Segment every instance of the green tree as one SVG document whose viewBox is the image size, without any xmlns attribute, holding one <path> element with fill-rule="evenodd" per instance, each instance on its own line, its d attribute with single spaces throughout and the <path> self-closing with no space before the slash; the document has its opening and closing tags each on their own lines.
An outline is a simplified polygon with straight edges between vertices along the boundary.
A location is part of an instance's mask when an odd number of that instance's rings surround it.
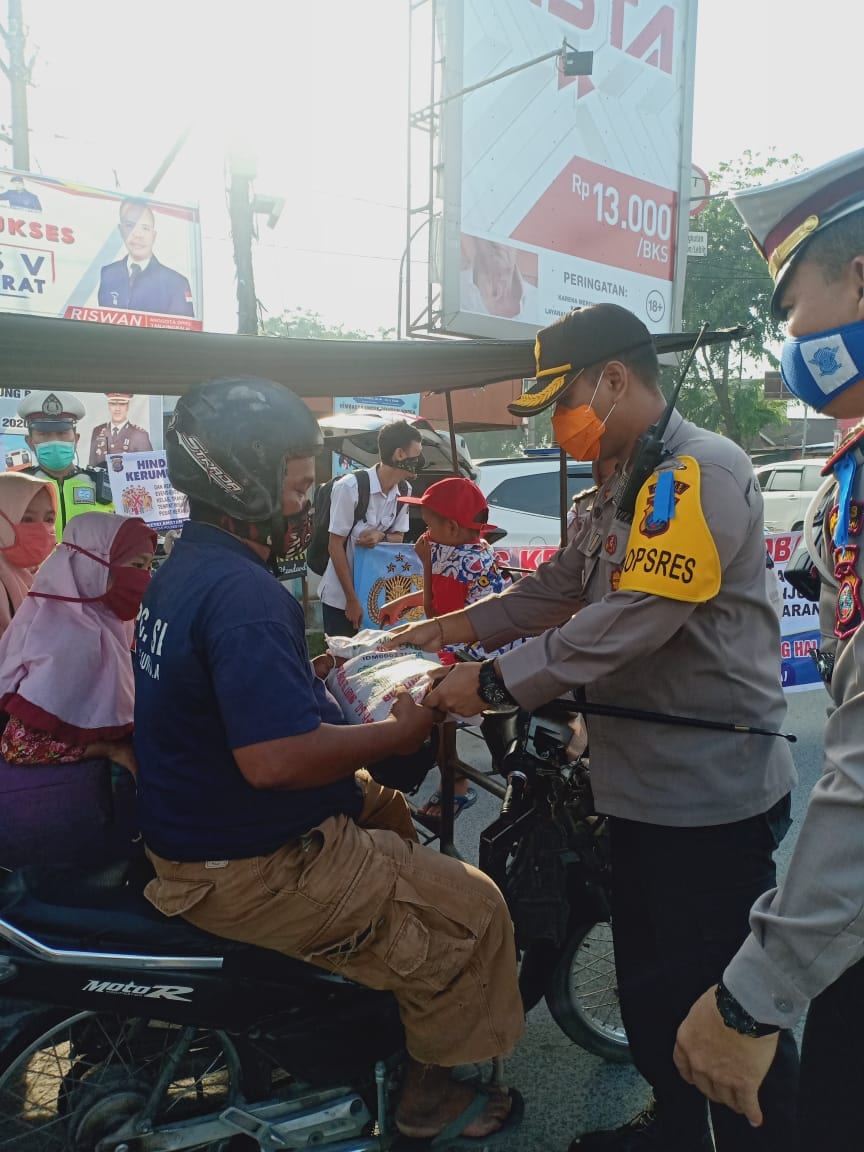
<svg viewBox="0 0 864 1152">
<path fill-rule="evenodd" d="M 784 160 L 772 154 L 763 157 L 747 149 L 739 159 L 723 164 L 710 174 L 712 194 L 705 209 L 690 222 L 693 229 L 707 232 L 708 256 L 688 258 L 684 298 L 683 320 L 685 330 L 696 330 L 705 321 L 711 329 L 741 325 L 751 328 L 752 336 L 738 344 L 707 347 L 698 352 L 678 403 L 683 415 L 747 447 L 765 424 L 785 422 L 783 404 L 765 400 L 761 380 L 751 378 L 765 360 L 776 368 L 777 359 L 768 346 L 782 338 L 784 326 L 771 318 L 770 305 L 773 284 L 764 259 L 758 254 L 727 192 L 786 178 L 801 171 L 801 159 L 797 155 Z"/>
<path fill-rule="evenodd" d="M 263 328 L 264 335 L 287 338 L 355 340 L 366 341 L 372 339 L 393 339 L 396 330 L 379 328 L 375 335 L 360 330 L 346 329 L 342 323 L 332 324 L 325 321 L 319 313 L 303 308 L 295 308 L 286 311 L 280 316 L 270 317 L 264 321 Z"/>
</svg>

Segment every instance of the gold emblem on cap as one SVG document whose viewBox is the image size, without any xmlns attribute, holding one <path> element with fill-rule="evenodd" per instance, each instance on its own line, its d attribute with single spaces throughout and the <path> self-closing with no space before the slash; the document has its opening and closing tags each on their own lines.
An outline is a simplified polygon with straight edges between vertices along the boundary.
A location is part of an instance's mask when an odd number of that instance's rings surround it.
<svg viewBox="0 0 864 1152">
<path fill-rule="evenodd" d="M 537 392 L 525 392 L 509 405 L 511 409 L 515 407 L 531 409 L 546 402 L 562 391 L 563 387 L 566 382 L 566 374 L 562 374 L 553 379 L 546 387 Z"/>
<path fill-rule="evenodd" d="M 820 221 L 818 216 L 810 215 L 780 243 L 775 248 L 768 262 L 769 269 L 772 279 L 776 280 L 780 271 L 794 252 L 812 233 L 818 229 Z"/>
</svg>

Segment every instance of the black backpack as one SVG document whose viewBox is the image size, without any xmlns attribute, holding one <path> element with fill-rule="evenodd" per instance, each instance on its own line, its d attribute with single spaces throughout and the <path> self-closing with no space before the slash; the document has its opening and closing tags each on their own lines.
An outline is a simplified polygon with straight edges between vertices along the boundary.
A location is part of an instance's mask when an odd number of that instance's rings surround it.
<svg viewBox="0 0 864 1152">
<path fill-rule="evenodd" d="M 312 530 L 307 550 L 306 564 L 308 569 L 317 575 L 323 575 L 329 562 L 329 546 L 331 499 L 333 484 L 342 477 L 337 477 L 319 486 L 315 495 L 313 507 L 313 519 Z M 354 511 L 352 529 L 356 524 L 365 519 L 370 497 L 370 479 L 368 470 L 362 469 L 351 473 L 357 480 L 358 496 Z M 398 486 L 400 495 L 407 495 L 409 491 L 407 481 L 400 481 Z"/>
</svg>

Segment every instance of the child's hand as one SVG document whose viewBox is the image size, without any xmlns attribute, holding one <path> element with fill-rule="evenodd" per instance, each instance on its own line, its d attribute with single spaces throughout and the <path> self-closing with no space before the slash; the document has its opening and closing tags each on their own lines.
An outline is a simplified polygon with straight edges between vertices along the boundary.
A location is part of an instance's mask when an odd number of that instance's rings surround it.
<svg viewBox="0 0 864 1152">
<path fill-rule="evenodd" d="M 431 561 L 431 542 L 427 531 L 419 537 L 414 546 L 419 560 L 423 563 Z"/>
<path fill-rule="evenodd" d="M 402 609 L 399 605 L 398 600 L 393 602 L 383 605 L 379 612 L 379 622 L 382 629 L 388 629 L 395 624 L 402 614 Z"/>
</svg>

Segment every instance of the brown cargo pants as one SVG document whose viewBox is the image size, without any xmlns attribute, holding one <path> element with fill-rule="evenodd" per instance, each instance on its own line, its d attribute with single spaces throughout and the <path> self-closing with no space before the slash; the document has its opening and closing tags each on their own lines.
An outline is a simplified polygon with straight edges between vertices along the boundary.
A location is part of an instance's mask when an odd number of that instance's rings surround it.
<svg viewBox="0 0 864 1152">
<path fill-rule="evenodd" d="M 512 925 L 506 905 L 496 885 L 477 869 L 419 844 L 403 794 L 379 786 L 365 771 L 357 774 L 365 799 L 359 820 L 337 815 L 268 856 L 180 864 L 149 854 L 158 876 L 148 884 L 145 895 L 163 914 L 183 916 L 198 927 L 218 935 L 272 949 L 337 972 L 367 987 L 392 991 L 398 1003 L 410 1056 L 422 1063 L 449 1066 L 483 1061 L 510 1052 L 524 1030 L 524 1015 L 519 991 Z"/>
</svg>

